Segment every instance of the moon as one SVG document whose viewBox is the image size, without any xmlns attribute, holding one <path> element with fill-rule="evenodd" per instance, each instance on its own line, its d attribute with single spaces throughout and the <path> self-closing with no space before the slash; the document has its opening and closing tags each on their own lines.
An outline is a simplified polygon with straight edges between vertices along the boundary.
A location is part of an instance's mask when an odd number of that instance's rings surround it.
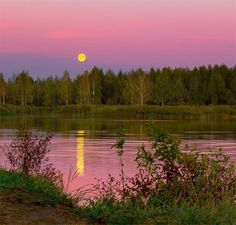
<svg viewBox="0 0 236 225">
<path fill-rule="evenodd" d="M 86 55 L 84 53 L 80 53 L 77 58 L 79 62 L 85 62 L 86 60 Z"/>
</svg>

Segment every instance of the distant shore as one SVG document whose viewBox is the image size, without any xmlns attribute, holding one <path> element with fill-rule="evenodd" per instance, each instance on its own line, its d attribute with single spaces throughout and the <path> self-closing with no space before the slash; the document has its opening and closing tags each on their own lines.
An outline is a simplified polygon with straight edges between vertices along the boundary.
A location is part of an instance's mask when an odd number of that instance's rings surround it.
<svg viewBox="0 0 236 225">
<path fill-rule="evenodd" d="M 107 116 L 113 118 L 113 117 L 145 119 L 210 119 L 208 120 L 236 119 L 236 106 L 226 105 L 211 105 L 207 106 L 203 105 L 169 105 L 165 106 L 149 105 L 139 106 L 141 105 L 66 105 L 46 107 L 42 106 L 26 106 L 6 105 L 2 105 L 0 108 L 0 116 L 28 115 L 34 116 L 39 115 L 44 115 L 48 114 L 57 115 L 74 115 L 84 117 L 98 117 Z"/>
</svg>

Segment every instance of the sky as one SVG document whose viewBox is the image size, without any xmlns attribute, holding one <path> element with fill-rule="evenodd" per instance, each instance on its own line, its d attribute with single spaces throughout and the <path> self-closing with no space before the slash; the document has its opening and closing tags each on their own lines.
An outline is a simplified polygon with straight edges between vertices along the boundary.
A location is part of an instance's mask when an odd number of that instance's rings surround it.
<svg viewBox="0 0 236 225">
<path fill-rule="evenodd" d="M 0 71 L 8 77 L 23 70 L 28 70 L 33 77 L 46 77 L 50 75 L 61 75 L 66 68 L 73 76 L 86 70 L 90 70 L 93 66 L 97 66 L 105 70 L 109 69 L 126 71 L 140 67 L 146 70 L 151 68 L 174 67 L 191 67 L 204 65 L 225 64 L 230 67 L 236 65 L 236 0 L 20 0 L 0 0 Z M 87 60 L 84 64 L 77 61 L 77 55 L 82 52 L 87 55 Z"/>
</svg>

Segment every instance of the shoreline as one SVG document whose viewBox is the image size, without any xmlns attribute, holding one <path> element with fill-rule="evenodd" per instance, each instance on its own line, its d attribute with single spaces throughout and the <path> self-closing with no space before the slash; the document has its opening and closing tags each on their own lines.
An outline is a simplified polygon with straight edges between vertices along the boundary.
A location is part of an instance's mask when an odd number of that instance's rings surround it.
<svg viewBox="0 0 236 225">
<path fill-rule="evenodd" d="M 104 116 L 126 118 L 149 119 L 207 119 L 212 120 L 217 119 L 222 120 L 226 119 L 231 120 L 236 120 L 236 106 L 230 105 L 211 105 L 207 106 L 203 105 L 169 105 L 165 106 L 149 105 L 142 106 L 138 105 L 65 105 L 48 107 L 40 106 L 25 106 L 5 105 L 0 107 L 0 117 L 8 116 L 21 115 L 31 116 L 48 115 L 73 115 L 81 117 L 100 117 Z"/>
</svg>

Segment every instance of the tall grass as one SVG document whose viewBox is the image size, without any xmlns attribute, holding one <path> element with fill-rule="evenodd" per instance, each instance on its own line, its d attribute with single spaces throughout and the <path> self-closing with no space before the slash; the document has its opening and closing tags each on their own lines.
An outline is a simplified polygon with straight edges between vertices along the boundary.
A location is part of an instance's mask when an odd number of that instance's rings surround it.
<svg viewBox="0 0 236 225">
<path fill-rule="evenodd" d="M 55 106 L 49 107 L 39 106 L 41 107 L 33 106 L 22 106 L 10 105 L 6 105 L 4 106 L 0 106 L 0 116 L 19 115 L 36 115 L 55 114 L 76 114 L 83 115 L 89 113 L 91 109 L 91 107 L 86 105 L 79 105 Z"/>
<path fill-rule="evenodd" d="M 236 107 L 234 106 L 223 105 L 207 106 L 184 105 L 172 106 L 164 106 L 164 107 L 153 105 L 147 105 L 143 106 L 135 105 L 70 105 L 47 107 L 25 106 L 26 107 L 11 105 L 4 106 L 0 106 L 0 116 L 15 115 L 43 115 L 48 114 L 57 115 L 62 115 L 71 114 L 80 116 L 101 117 L 124 118 L 166 119 L 213 119 L 211 120 L 220 119 L 220 120 L 227 119 L 236 119 Z"/>
<path fill-rule="evenodd" d="M 0 190 L 3 189 L 8 189 L 13 191 L 14 192 L 16 190 L 32 194 L 33 196 L 37 195 L 43 195 L 45 200 L 41 203 L 44 204 L 54 205 L 59 204 L 63 204 L 69 207 L 74 207 L 76 203 L 75 199 L 70 198 L 70 196 L 61 190 L 61 189 L 54 185 L 54 183 L 43 177 L 39 176 L 28 176 L 24 174 L 18 172 L 12 171 L 8 171 L 4 169 L 0 169 Z"/>
<path fill-rule="evenodd" d="M 236 225 L 236 206 L 232 202 L 227 199 L 223 199 L 222 201 L 217 204 L 211 202 L 207 202 L 203 204 L 196 203 L 190 206 L 185 200 L 180 201 L 180 202 L 167 205 L 160 206 L 156 205 L 145 210 L 143 208 L 135 207 L 131 205 L 118 203 L 110 204 L 101 200 L 94 205 L 89 205 L 86 210 L 88 218 L 89 224 L 100 224 L 123 225 L 129 225 L 133 224 L 138 225 L 195 225 Z"/>
</svg>

